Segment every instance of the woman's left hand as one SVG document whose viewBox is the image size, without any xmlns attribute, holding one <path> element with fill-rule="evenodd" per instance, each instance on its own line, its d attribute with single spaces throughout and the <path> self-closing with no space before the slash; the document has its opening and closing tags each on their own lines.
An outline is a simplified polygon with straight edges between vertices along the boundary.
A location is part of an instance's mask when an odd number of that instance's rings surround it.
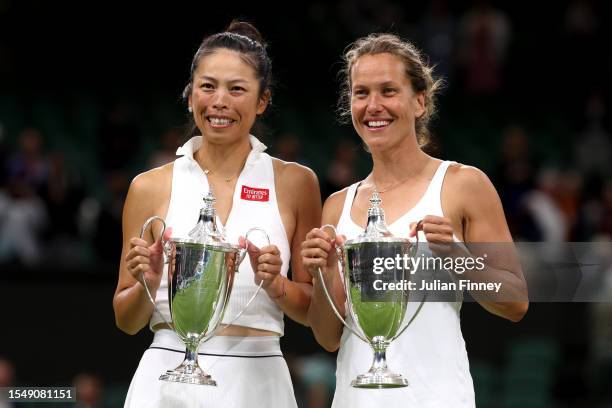
<svg viewBox="0 0 612 408">
<path fill-rule="evenodd" d="M 452 252 L 454 245 L 449 245 L 454 242 L 453 228 L 450 219 L 446 217 L 442 217 L 431 215 L 426 215 L 420 223 L 412 223 L 409 237 L 415 237 L 419 230 L 423 231 L 423 232 L 431 250 L 438 255 L 448 255 Z"/>
<path fill-rule="evenodd" d="M 247 250 L 252 268 L 254 272 L 254 279 L 256 286 L 263 282 L 262 287 L 272 299 L 284 296 L 284 277 L 280 274 L 282 265 L 282 261 L 278 247 L 274 245 L 270 245 L 260 248 L 248 240 L 248 245 Z M 246 240 L 240 236 L 239 243 L 240 247 L 245 248 Z"/>
<path fill-rule="evenodd" d="M 418 229 L 423 231 L 428 242 L 439 243 L 453 243 L 453 232 L 450 218 L 431 215 L 427 215 L 423 219 L 420 224 L 416 223 L 411 223 L 411 230 L 408 237 L 415 237 Z"/>
</svg>

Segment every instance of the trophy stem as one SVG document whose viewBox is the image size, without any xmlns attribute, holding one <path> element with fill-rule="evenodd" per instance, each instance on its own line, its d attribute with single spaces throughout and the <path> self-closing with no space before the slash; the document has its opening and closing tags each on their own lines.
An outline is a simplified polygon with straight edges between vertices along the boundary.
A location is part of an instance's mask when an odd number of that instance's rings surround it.
<svg viewBox="0 0 612 408">
<path fill-rule="evenodd" d="M 387 370 L 386 355 L 386 351 L 388 346 L 388 342 L 379 340 L 372 343 L 372 347 L 374 351 L 374 356 L 371 370 L 372 369 L 376 371 L 383 371 Z"/>
<path fill-rule="evenodd" d="M 351 382 L 351 386 L 358 388 L 393 388 L 404 387 L 408 385 L 408 381 L 399 374 L 394 373 L 388 369 L 386 359 L 386 351 L 389 344 L 388 340 L 381 336 L 375 336 L 370 344 L 374 351 L 374 356 L 372 365 L 368 372 L 359 376 Z"/>
<path fill-rule="evenodd" d="M 198 360 L 198 355 L 197 353 L 198 345 L 194 345 L 193 343 L 188 343 L 186 346 L 185 358 L 183 363 L 185 367 L 185 374 L 192 374 L 199 369 Z"/>
<path fill-rule="evenodd" d="M 165 381 L 193 384 L 208 385 L 216 386 L 217 385 L 216 381 L 212 379 L 210 375 L 206 374 L 198 365 L 198 355 L 199 341 L 190 340 L 192 341 L 185 341 L 186 349 L 184 361 L 175 370 L 168 370 L 165 374 L 161 375 L 159 379 Z"/>
</svg>

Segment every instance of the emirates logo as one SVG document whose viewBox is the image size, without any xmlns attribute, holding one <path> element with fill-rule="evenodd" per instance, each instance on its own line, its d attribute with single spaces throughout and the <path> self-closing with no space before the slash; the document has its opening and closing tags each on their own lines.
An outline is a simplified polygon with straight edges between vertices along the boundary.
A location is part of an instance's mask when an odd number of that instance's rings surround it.
<svg viewBox="0 0 612 408">
<path fill-rule="evenodd" d="M 269 189 L 252 187 L 247 186 L 243 185 L 241 189 L 241 199 L 251 201 L 269 202 Z"/>
</svg>

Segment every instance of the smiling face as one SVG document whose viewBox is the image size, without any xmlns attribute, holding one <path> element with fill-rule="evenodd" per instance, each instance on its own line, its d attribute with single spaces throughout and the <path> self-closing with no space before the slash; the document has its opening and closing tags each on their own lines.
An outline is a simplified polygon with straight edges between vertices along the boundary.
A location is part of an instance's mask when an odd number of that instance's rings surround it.
<svg viewBox="0 0 612 408">
<path fill-rule="evenodd" d="M 203 57 L 193 75 L 193 85 L 189 100 L 189 105 L 192 109 L 195 123 L 207 140 L 214 143 L 222 143 L 233 142 L 241 138 L 247 137 L 255 121 L 257 115 L 262 114 L 267 106 L 269 94 L 266 90 L 260 98 L 260 87 L 254 68 L 242 59 L 238 52 L 225 49 L 217 49 L 212 53 Z"/>
<path fill-rule="evenodd" d="M 351 114 L 353 124 L 357 132 L 371 151 L 384 150 L 391 148 L 411 138 L 416 145 L 415 120 L 425 112 L 424 105 L 424 96 L 414 92 L 404 64 L 397 56 L 389 53 L 365 54 L 356 60 L 351 71 Z"/>
</svg>

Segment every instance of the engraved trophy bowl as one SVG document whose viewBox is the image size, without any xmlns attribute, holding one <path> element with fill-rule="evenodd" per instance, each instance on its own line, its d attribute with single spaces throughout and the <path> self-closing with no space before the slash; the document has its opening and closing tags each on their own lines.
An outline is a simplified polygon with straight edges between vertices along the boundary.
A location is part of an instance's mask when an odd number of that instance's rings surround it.
<svg viewBox="0 0 612 408">
<path fill-rule="evenodd" d="M 141 279 L 150 301 L 168 326 L 172 328 L 186 346 L 184 361 L 176 368 L 161 375 L 160 380 L 183 383 L 217 386 L 216 381 L 198 366 L 198 351 L 199 345 L 212 337 L 221 326 L 221 322 L 231 293 L 234 276 L 247 253 L 246 249 L 227 242 L 223 233 L 217 227 L 213 193 L 210 191 L 204 199 L 205 205 L 201 210 L 198 222 L 186 238 L 173 238 L 163 243 L 165 260 L 168 266 L 168 294 L 171 323 L 159 311 L 143 277 Z M 239 318 L 258 294 L 261 288 L 261 283 L 245 306 L 225 327 L 230 325 Z M 141 238 L 151 222 L 158 220 L 163 223 L 162 238 L 167 224 L 161 217 L 153 216 L 146 221 L 141 230 Z M 246 233 L 245 240 L 254 231 L 261 231 L 269 242 L 268 235 L 261 228 L 252 228 Z"/>
<path fill-rule="evenodd" d="M 415 258 L 418 246 L 418 235 L 415 243 L 406 238 L 395 237 L 388 231 L 384 217 L 384 212 L 380 205 L 382 201 L 375 190 L 370 199 L 371 206 L 368 210 L 368 219 L 366 229 L 357 238 L 349 240 L 336 248 L 346 299 L 346 312 L 350 319 L 345 320 L 334 303 L 324 279 L 322 271 L 319 267 L 319 278 L 329 303 L 336 315 L 351 332 L 372 347 L 374 355 L 372 366 L 366 373 L 357 376 L 350 384 L 357 388 L 394 388 L 407 386 L 408 382 L 402 375 L 392 372 L 387 366 L 386 351 L 390 343 L 403 333 L 414 320 L 423 306 L 425 299 L 421 301 L 413 315 L 407 318 L 408 303 L 411 299 L 408 283 L 412 275 L 409 267 L 405 269 L 404 264 L 376 270 L 375 259 Z M 375 290 L 376 279 L 403 289 L 385 290 Z M 330 227 L 336 235 L 335 226 L 326 225 L 321 228 Z"/>
</svg>

